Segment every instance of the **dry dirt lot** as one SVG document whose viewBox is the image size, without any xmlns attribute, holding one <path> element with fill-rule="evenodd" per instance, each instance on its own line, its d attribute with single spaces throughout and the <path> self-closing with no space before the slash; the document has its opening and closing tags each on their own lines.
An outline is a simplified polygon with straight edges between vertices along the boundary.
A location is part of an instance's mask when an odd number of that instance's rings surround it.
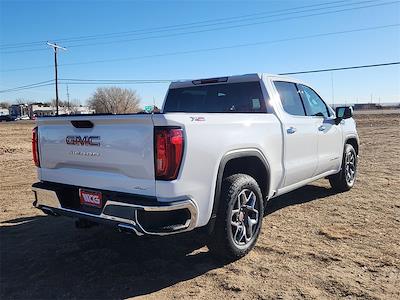
<svg viewBox="0 0 400 300">
<path fill-rule="evenodd" d="M 1 299 L 51 299 L 56 298 L 117 299 L 141 296 L 156 299 L 172 298 L 217 299 L 237 298 L 256 299 L 328 299 L 332 298 L 361 299 L 400 299 L 400 114 L 378 115 L 357 115 L 358 126 L 361 139 L 361 153 L 359 163 L 359 176 L 355 186 L 349 193 L 334 194 L 325 179 L 273 200 L 269 204 L 259 240 L 254 250 L 241 260 L 226 265 L 210 256 L 200 235 L 188 234 L 166 238 L 138 238 L 100 227 L 85 230 L 75 229 L 72 219 L 49 217 L 31 207 L 32 195 L 29 187 L 35 180 L 35 171 L 31 161 L 30 138 L 32 123 L 0 123 L 0 185 Z"/>
</svg>

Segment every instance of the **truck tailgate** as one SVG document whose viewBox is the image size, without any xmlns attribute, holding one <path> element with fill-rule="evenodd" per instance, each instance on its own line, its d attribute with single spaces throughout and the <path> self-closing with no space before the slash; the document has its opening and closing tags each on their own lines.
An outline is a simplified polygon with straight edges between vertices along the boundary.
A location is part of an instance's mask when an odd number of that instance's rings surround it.
<svg viewBox="0 0 400 300">
<path fill-rule="evenodd" d="M 41 180 L 85 187 L 155 196 L 155 189 L 153 143 L 153 123 L 151 115 L 97 115 L 95 116 L 73 116 L 42 118 L 38 118 L 39 153 L 41 166 L 39 174 Z"/>
</svg>

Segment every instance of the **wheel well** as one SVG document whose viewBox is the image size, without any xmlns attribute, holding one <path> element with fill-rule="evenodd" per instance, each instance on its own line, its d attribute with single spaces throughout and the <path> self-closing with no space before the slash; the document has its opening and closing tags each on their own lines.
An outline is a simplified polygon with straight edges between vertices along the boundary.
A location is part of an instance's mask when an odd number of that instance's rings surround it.
<svg viewBox="0 0 400 300">
<path fill-rule="evenodd" d="M 241 173 L 246 174 L 254 178 L 257 182 L 261 190 L 264 200 L 268 196 L 269 188 L 269 174 L 266 168 L 264 163 L 258 157 L 254 156 L 247 156 L 245 157 L 233 158 L 226 163 L 223 174 L 223 179 L 231 175 Z"/>
<path fill-rule="evenodd" d="M 220 200 L 222 183 L 223 179 L 231 175 L 241 173 L 251 176 L 256 180 L 261 190 L 263 198 L 266 200 L 269 194 L 270 176 L 270 171 L 268 163 L 259 152 L 254 150 L 252 151 L 246 151 L 229 154 L 223 157 L 218 170 L 217 179 L 215 190 L 214 201 L 211 216 L 207 226 L 208 233 L 212 232 L 214 228 L 216 218 Z"/>
<path fill-rule="evenodd" d="M 348 144 L 352 145 L 355 150 L 355 151 L 358 156 L 359 150 L 359 146 L 356 138 L 348 138 L 350 139 L 346 140 L 346 144 Z"/>
</svg>

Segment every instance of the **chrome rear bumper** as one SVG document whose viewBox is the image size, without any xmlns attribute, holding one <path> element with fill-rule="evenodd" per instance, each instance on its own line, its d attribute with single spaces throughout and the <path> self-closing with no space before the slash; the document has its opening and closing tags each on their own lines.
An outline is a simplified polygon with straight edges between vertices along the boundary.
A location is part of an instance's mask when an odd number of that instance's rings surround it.
<svg viewBox="0 0 400 300">
<path fill-rule="evenodd" d="M 51 215 L 61 215 L 86 219 L 99 223 L 115 226 L 122 230 L 129 230 L 140 236 L 145 234 L 154 235 L 165 235 L 188 231 L 194 229 L 196 225 L 198 216 L 198 211 L 194 202 L 190 199 L 175 199 L 170 202 L 158 202 L 161 204 L 154 206 L 140 205 L 112 200 L 107 200 L 100 214 L 94 214 L 68 208 L 62 207 L 56 191 L 33 186 L 32 189 L 35 195 L 35 199 L 34 206 Z M 165 215 L 176 213 L 181 211 L 184 212 L 187 220 L 178 224 L 171 224 L 158 230 L 141 224 L 140 219 L 148 215 L 160 213 Z"/>
</svg>

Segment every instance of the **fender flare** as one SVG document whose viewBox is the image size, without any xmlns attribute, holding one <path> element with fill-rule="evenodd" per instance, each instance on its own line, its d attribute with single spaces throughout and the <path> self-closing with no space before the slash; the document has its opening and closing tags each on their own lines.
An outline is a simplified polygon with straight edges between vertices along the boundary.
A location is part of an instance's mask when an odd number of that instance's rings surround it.
<svg viewBox="0 0 400 300">
<path fill-rule="evenodd" d="M 342 156 L 340 164 L 339 173 L 342 168 L 343 159 L 344 151 L 346 145 L 350 139 L 355 140 L 356 140 L 357 145 L 357 149 L 355 149 L 358 157 L 359 153 L 359 139 L 358 135 L 354 134 L 351 134 L 344 136 L 344 141 L 342 146 L 343 152 L 342 151 Z"/>
<path fill-rule="evenodd" d="M 250 148 L 248 149 L 239 149 L 228 152 L 221 158 L 218 169 L 217 174 L 212 212 L 207 227 L 210 234 L 213 230 L 215 223 L 219 206 L 220 199 L 222 186 L 223 176 L 227 163 L 232 160 L 237 158 L 252 157 L 257 157 L 263 164 L 268 176 L 266 184 L 268 188 L 267 189 L 266 198 L 268 198 L 269 193 L 270 189 L 271 177 L 270 166 L 267 160 L 264 156 L 261 151 L 255 148 Z"/>
<path fill-rule="evenodd" d="M 344 143 L 343 147 L 347 144 L 350 139 L 355 140 L 356 140 L 357 145 L 357 149 L 355 149 L 357 152 L 357 156 L 359 153 L 359 139 L 358 135 L 352 134 L 348 134 L 350 135 L 346 135 L 344 139 Z"/>
</svg>

